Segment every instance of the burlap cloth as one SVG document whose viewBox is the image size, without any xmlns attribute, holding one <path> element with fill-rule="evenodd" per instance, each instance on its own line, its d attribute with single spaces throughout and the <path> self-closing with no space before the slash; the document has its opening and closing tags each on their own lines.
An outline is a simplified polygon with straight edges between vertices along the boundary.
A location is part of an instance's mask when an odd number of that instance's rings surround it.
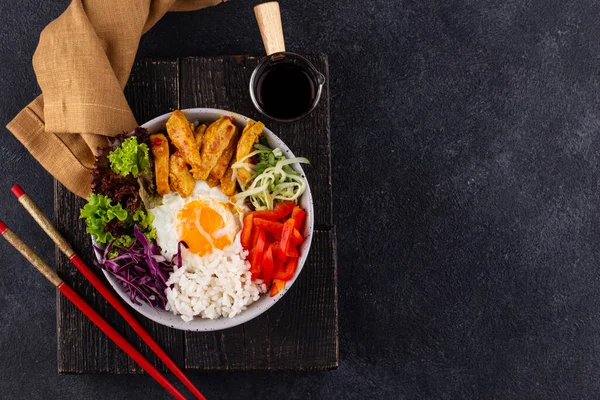
<svg viewBox="0 0 600 400">
<path fill-rule="evenodd" d="M 14 135 L 51 174 L 76 195 L 87 198 L 90 193 L 90 172 L 94 162 L 94 154 L 97 148 L 106 144 L 106 136 L 113 136 L 124 130 L 131 130 L 138 125 L 122 92 L 126 85 L 142 34 L 148 30 L 168 11 L 189 11 L 217 4 L 224 0 L 73 0 L 65 12 L 43 30 L 33 58 L 33 65 L 42 94 L 21 111 L 7 126 Z"/>
</svg>

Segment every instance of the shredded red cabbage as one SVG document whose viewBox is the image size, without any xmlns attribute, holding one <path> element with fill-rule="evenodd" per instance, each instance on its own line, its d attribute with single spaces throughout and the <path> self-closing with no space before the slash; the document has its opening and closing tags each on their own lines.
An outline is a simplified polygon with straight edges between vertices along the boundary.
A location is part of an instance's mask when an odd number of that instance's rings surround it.
<svg viewBox="0 0 600 400">
<path fill-rule="evenodd" d="M 165 291 L 169 273 L 173 271 L 173 264 L 181 265 L 181 259 L 180 246 L 177 254 L 170 261 L 160 254 L 160 250 L 157 244 L 148 240 L 135 224 L 134 229 L 135 242 L 128 248 L 121 248 L 114 246 L 112 242 L 103 250 L 98 248 L 103 254 L 102 261 L 96 264 L 110 273 L 123 285 L 125 291 L 129 293 L 131 301 L 135 304 L 141 305 L 138 298 L 155 308 L 164 309 L 167 301 Z M 109 258 L 109 253 L 115 250 L 117 251 L 117 257 Z"/>
</svg>

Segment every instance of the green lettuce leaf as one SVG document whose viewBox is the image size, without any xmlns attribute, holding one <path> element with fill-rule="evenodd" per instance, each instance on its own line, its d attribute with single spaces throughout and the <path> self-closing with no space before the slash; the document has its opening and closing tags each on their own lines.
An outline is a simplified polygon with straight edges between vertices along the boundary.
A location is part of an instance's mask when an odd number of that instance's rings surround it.
<svg viewBox="0 0 600 400">
<path fill-rule="evenodd" d="M 156 230 L 152 224 L 154 220 L 154 215 L 142 206 L 132 215 L 127 212 L 120 203 L 113 204 L 108 196 L 93 194 L 89 198 L 87 204 L 80 210 L 80 218 L 85 218 L 87 232 L 93 235 L 98 243 L 107 244 L 115 239 L 114 245 L 123 248 L 129 247 L 133 244 L 135 240 L 133 236 L 133 224 L 137 225 L 147 238 L 152 241 L 156 239 Z"/>
<path fill-rule="evenodd" d="M 125 248 L 129 247 L 134 243 L 134 239 L 132 236 L 128 235 L 121 235 L 116 241 L 115 239 L 114 245 L 118 247 L 122 247 Z"/>
<path fill-rule="evenodd" d="M 151 241 L 156 239 L 156 230 L 152 224 L 154 220 L 154 215 L 150 212 L 145 209 L 141 208 L 136 211 L 136 212 L 133 216 L 133 223 L 137 225 L 147 238 Z"/>
<path fill-rule="evenodd" d="M 122 176 L 126 176 L 131 174 L 135 179 L 143 173 L 151 174 L 150 168 L 149 149 L 145 143 L 139 144 L 136 137 L 130 137 L 123 142 L 120 146 L 111 152 L 108 156 L 111 169 L 116 173 Z"/>
<path fill-rule="evenodd" d="M 126 221 L 129 217 L 127 211 L 119 204 L 114 205 L 109 198 L 103 195 L 91 194 L 87 204 L 80 210 L 80 218 L 85 218 L 86 226 L 86 231 L 94 236 L 99 243 L 107 244 L 114 239 L 113 235 L 109 232 L 105 231 L 105 226 L 112 220 L 116 218 L 120 221 Z"/>
</svg>

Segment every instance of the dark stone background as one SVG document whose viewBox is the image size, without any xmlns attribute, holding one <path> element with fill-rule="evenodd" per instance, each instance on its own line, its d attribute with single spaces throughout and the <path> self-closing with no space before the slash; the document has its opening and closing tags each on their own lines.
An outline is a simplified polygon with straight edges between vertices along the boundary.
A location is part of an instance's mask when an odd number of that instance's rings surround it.
<svg viewBox="0 0 600 400">
<path fill-rule="evenodd" d="M 334 208 L 339 240 L 340 369 L 321 373 L 233 373 L 193 374 L 193 379 L 210 399 L 449 398 L 597 398 L 600 387 L 600 303 L 598 202 L 600 133 L 600 4 L 593 1 L 436 1 L 282 0 L 284 26 L 289 50 L 308 53 L 326 52 L 330 57 Z M 147 376 L 59 376 L 56 371 L 55 290 L 4 242 L 0 241 L 2 277 L 0 283 L 0 398 L 49 399 L 133 399 L 166 398 L 165 392 Z M 167 15 L 141 42 L 140 57 L 261 53 L 261 42 L 249 1 L 235 0 L 201 12 Z M 69 1 L 1 0 L 0 5 L 0 122 L 2 127 L 39 92 L 30 61 L 42 28 L 63 11 Z M 47 260 L 53 261 L 54 247 L 8 192 L 14 182 L 23 184 L 48 214 L 52 214 L 52 179 L 5 129 L 1 127 L 0 216 Z"/>
</svg>

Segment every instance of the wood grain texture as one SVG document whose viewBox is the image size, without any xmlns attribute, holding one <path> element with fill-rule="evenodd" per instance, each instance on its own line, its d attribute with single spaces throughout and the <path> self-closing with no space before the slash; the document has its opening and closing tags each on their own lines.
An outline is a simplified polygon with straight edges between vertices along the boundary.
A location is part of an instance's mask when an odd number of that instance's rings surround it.
<svg viewBox="0 0 600 400">
<path fill-rule="evenodd" d="M 141 368 L 127 356 L 86 318 L 80 311 L 59 293 L 57 303 L 58 369 L 60 373 L 142 373 Z M 135 64 L 128 84 L 125 91 L 130 104 L 138 121 L 144 121 L 178 107 L 178 90 L 177 77 L 178 63 L 174 61 L 143 61 Z M 167 370 L 163 363 L 150 351 L 123 319 L 93 288 L 61 252 L 57 252 L 57 268 L 60 275 L 70 285 L 138 349 L 161 371 Z M 59 183 L 55 181 L 55 220 L 58 228 L 88 265 L 92 265 L 94 259 L 89 236 L 85 232 L 85 225 L 79 218 L 79 210 L 86 203 L 72 194 Z M 144 318 L 136 312 L 131 312 L 178 365 L 184 365 L 183 332 L 156 324 Z M 103 276 L 98 269 L 98 274 Z"/>
<path fill-rule="evenodd" d="M 278 52 L 285 52 L 285 46 L 280 12 L 279 2 L 271 2 L 263 3 L 254 7 L 254 11 L 267 56 Z"/>
<path fill-rule="evenodd" d="M 220 370 L 306 370 L 334 368 L 338 365 L 338 330 L 335 237 L 331 209 L 329 114 L 328 91 L 325 86 L 320 105 L 309 117 L 292 124 L 277 124 L 267 120 L 263 121 L 299 155 L 307 156 L 313 163 L 306 171 L 315 202 L 315 231 L 310 255 L 299 279 L 281 301 L 260 317 L 241 326 L 214 333 L 189 333 L 163 327 L 140 316 L 140 321 L 177 364 L 189 370 L 213 371 Z M 255 119 L 262 119 L 250 102 L 247 83 L 258 58 L 244 56 L 185 58 L 173 61 L 140 61 L 135 64 L 125 93 L 138 121 L 143 122 L 176 108 L 209 107 L 232 110 Z M 57 304 L 58 352 L 59 373 L 141 373 L 140 368 L 132 362 L 71 304 L 59 295 Z M 87 263 L 94 260 L 90 240 L 78 215 L 84 202 L 55 182 L 55 218 L 58 228 Z M 122 319 L 95 291 L 62 254 L 56 252 L 58 273 L 102 315 L 106 318 L 155 364 L 156 360 Z M 327 60 L 325 56 L 308 56 L 315 65 L 327 77 Z M 164 365 L 158 361 L 159 370 L 165 371 Z"/>
</svg>

